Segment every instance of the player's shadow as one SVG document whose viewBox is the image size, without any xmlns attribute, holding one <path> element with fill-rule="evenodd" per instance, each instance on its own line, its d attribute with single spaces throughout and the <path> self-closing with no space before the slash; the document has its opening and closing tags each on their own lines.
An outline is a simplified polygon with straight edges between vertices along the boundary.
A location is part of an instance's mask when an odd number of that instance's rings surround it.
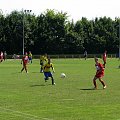
<svg viewBox="0 0 120 120">
<path fill-rule="evenodd" d="M 14 72 L 10 74 L 13 74 L 22 73 L 20 71 L 18 72 Z"/>
<path fill-rule="evenodd" d="M 39 84 L 41 85 L 36 84 L 34 85 L 29 86 L 32 87 L 36 87 L 45 86 L 52 85 L 50 84 L 45 84 L 47 85 L 43 84 Z"/>
<path fill-rule="evenodd" d="M 92 88 L 82 88 L 84 89 L 79 89 L 82 90 L 96 90 Z"/>
<path fill-rule="evenodd" d="M 34 87 L 45 86 L 44 84 L 39 84 L 41 85 L 36 84 L 35 85 L 31 85 L 30 87 Z"/>
</svg>

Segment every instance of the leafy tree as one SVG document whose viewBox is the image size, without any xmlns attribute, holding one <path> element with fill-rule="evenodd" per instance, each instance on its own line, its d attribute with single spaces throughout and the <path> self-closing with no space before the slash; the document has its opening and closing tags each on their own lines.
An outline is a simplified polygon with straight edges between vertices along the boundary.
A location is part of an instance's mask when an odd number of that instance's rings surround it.
<svg viewBox="0 0 120 120">
<path fill-rule="evenodd" d="M 6 40 L 4 33 L 5 25 L 4 19 L 5 20 L 4 16 L 1 14 L 0 15 L 0 50 L 3 51 L 5 50 L 5 46 Z"/>
<path fill-rule="evenodd" d="M 0 15 L 0 50 L 6 50 L 8 54 L 15 54 L 13 53 L 19 54 L 17 53 L 22 54 L 23 48 L 23 38 L 24 40 L 25 51 L 32 51 L 32 53 L 37 54 L 47 53 L 50 54 L 76 54 L 83 53 L 84 49 L 85 49 L 90 53 L 103 53 L 104 50 L 106 50 L 110 53 L 116 53 L 118 52 L 119 44 L 119 27 L 120 19 L 116 17 L 114 21 L 110 18 L 104 17 L 96 18 L 93 20 L 88 20 L 88 19 L 84 17 L 80 20 L 74 23 L 74 21 L 68 21 L 68 18 L 67 13 L 65 13 L 53 10 L 46 10 L 46 12 L 39 14 L 41 15 L 35 16 L 34 14 L 26 13 L 22 12 L 24 11 L 17 12 L 19 11 L 14 11 L 9 14 L 5 16 L 1 14 Z"/>
</svg>

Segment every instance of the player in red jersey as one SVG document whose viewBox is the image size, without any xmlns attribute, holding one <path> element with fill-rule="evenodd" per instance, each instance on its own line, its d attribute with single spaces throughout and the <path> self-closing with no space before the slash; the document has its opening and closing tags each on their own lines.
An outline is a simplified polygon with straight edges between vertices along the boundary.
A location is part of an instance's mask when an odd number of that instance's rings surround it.
<svg viewBox="0 0 120 120">
<path fill-rule="evenodd" d="M 28 73 L 27 65 L 29 60 L 28 57 L 27 53 L 26 52 L 21 61 L 21 64 L 23 64 L 23 69 L 22 67 L 21 72 L 25 69 L 26 73 Z"/>
<path fill-rule="evenodd" d="M 3 52 L 1 50 L 0 57 L 0 62 L 4 61 L 3 60 Z"/>
<path fill-rule="evenodd" d="M 102 58 L 104 63 L 105 64 L 103 64 L 105 68 L 107 57 L 107 51 L 105 49 L 105 51 L 102 57 L 104 58 Z"/>
<path fill-rule="evenodd" d="M 103 89 L 107 88 L 106 87 L 105 83 L 102 79 L 102 78 L 104 75 L 104 68 L 103 64 L 102 64 L 98 62 L 98 58 L 95 58 L 95 64 L 96 70 L 96 74 L 93 79 L 94 89 L 97 89 L 97 86 L 96 79 L 100 79 L 99 80 L 102 84 L 103 85 Z"/>
</svg>

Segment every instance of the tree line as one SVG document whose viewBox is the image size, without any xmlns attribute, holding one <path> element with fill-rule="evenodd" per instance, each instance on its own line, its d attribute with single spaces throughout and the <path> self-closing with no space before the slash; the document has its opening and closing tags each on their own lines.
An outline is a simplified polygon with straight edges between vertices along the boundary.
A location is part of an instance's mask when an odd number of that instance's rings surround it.
<svg viewBox="0 0 120 120">
<path fill-rule="evenodd" d="M 0 51 L 7 51 L 8 54 L 22 54 L 23 46 L 23 38 L 24 36 L 24 41 L 25 51 L 32 51 L 33 54 L 41 54 L 45 53 L 52 54 L 80 54 L 84 52 L 84 50 L 87 50 L 89 54 L 90 53 L 102 53 L 106 50 L 110 53 L 118 53 L 119 43 L 119 25 L 120 19 L 116 17 L 114 21 L 109 17 L 103 17 L 97 18 L 97 17 L 93 20 L 88 20 L 87 18 L 83 17 L 79 20 L 75 22 L 73 20 L 69 22 L 67 13 L 57 11 L 53 10 L 47 10 L 44 12 L 37 16 L 33 14 L 22 11 L 13 11 L 9 14 L 6 15 L 0 14 Z"/>
</svg>

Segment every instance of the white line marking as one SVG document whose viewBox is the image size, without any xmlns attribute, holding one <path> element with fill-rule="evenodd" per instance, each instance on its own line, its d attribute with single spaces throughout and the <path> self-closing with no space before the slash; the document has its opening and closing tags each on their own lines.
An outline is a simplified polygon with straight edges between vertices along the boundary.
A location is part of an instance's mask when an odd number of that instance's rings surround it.
<svg viewBox="0 0 120 120">
<path fill-rule="evenodd" d="M 1 109 L 7 112 L 8 114 L 11 114 L 15 116 L 21 116 L 25 118 L 28 118 L 32 120 L 40 120 L 43 119 L 43 120 L 53 120 L 53 119 L 49 119 L 49 118 L 40 118 L 40 117 L 31 114 L 24 113 L 19 111 L 15 111 L 16 110 L 8 109 L 8 108 L 3 108 L 3 107 L 0 107 L 0 109 Z M 9 113 L 8 113 L 9 112 Z"/>
</svg>

